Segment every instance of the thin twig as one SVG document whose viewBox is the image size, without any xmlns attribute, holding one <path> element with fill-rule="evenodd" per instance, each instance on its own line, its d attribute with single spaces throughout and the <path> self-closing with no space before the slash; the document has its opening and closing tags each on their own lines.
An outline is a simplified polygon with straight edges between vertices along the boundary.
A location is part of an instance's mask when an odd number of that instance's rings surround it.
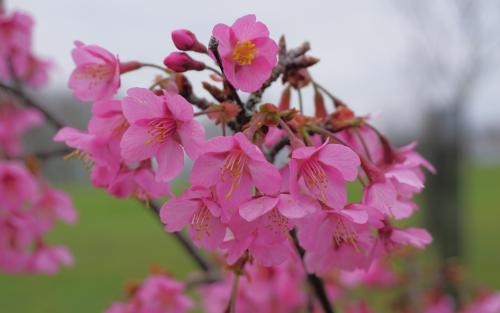
<svg viewBox="0 0 500 313">
<path fill-rule="evenodd" d="M 42 106 L 37 103 L 33 100 L 27 95 L 23 92 L 17 89 L 10 86 L 4 84 L 0 82 L 0 89 L 10 94 L 18 99 L 26 105 L 35 108 L 43 114 L 45 118 L 54 128 L 59 129 L 65 127 L 64 123 L 60 121 L 56 118 L 48 111 Z"/>
</svg>

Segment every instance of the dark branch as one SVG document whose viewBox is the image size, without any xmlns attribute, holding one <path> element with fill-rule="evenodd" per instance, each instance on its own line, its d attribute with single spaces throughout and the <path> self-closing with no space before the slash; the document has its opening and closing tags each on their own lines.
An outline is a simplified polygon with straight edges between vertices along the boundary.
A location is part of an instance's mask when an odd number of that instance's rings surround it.
<svg viewBox="0 0 500 313">
<path fill-rule="evenodd" d="M 64 127 L 66 125 L 60 121 L 56 118 L 48 111 L 45 108 L 34 101 L 28 96 L 23 92 L 17 89 L 7 85 L 0 83 L 0 89 L 10 94 L 21 101 L 26 105 L 35 108 L 41 112 L 49 123 L 53 125 L 54 128 L 59 129 Z"/>
<path fill-rule="evenodd" d="M 328 298 L 324 284 L 321 278 L 320 278 L 314 274 L 307 273 L 307 277 L 308 283 L 309 283 L 324 312 L 327 313 L 336 313 L 331 303 Z M 305 252 L 303 248 L 299 244 L 296 234 L 293 229 L 290 233 L 293 240 L 293 242 L 302 260 L 303 260 Z"/>
</svg>

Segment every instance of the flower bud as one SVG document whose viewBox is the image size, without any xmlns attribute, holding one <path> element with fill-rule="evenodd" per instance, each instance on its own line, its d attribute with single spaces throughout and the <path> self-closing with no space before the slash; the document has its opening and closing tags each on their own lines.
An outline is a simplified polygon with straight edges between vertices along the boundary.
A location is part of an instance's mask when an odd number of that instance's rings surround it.
<svg viewBox="0 0 500 313">
<path fill-rule="evenodd" d="M 185 51 L 193 51 L 203 53 L 207 53 L 207 48 L 203 44 L 198 41 L 196 37 L 190 30 L 181 29 L 172 32 L 171 36 L 174 43 L 177 49 Z"/>
<path fill-rule="evenodd" d="M 205 69 L 205 65 L 203 62 L 197 61 L 193 59 L 187 54 L 183 52 L 173 52 L 163 60 L 164 65 L 175 72 L 179 73 L 191 70 L 201 71 L 201 70 Z"/>
</svg>

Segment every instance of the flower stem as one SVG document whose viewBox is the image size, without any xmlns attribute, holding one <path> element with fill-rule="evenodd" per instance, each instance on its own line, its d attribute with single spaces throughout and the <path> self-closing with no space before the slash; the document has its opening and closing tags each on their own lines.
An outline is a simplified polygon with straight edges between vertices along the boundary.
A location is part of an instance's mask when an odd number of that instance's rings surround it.
<svg viewBox="0 0 500 313">
<path fill-rule="evenodd" d="M 299 103 L 299 109 L 301 114 L 303 114 L 303 99 L 302 95 L 301 88 L 297 88 L 298 97 Z"/>
</svg>

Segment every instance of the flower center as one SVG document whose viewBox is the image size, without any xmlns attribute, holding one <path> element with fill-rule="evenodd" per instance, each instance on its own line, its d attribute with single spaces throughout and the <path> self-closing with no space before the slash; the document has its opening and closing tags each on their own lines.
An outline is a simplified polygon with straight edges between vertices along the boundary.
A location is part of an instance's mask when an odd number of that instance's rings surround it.
<svg viewBox="0 0 500 313">
<path fill-rule="evenodd" d="M 233 51 L 232 58 L 235 62 L 242 66 L 244 65 L 248 65 L 252 64 L 253 61 L 258 53 L 257 48 L 256 50 L 256 45 L 249 40 L 247 40 L 242 42 L 238 41 Z"/>
<path fill-rule="evenodd" d="M 276 235 L 289 233 L 288 232 L 289 228 L 289 221 L 285 216 L 281 215 L 277 208 L 273 208 L 269 214 L 268 219 L 268 223 L 265 224 L 265 227 Z"/>
<path fill-rule="evenodd" d="M 90 85 L 93 85 L 100 81 L 104 80 L 108 80 L 113 74 L 113 68 L 108 64 L 86 64 L 82 65 L 83 69 L 76 77 L 78 79 L 91 79 L 95 82 L 90 82 Z"/>
<path fill-rule="evenodd" d="M 326 202 L 325 191 L 327 187 L 328 179 L 326 174 L 322 166 L 315 160 L 309 160 L 305 162 L 302 168 L 302 171 L 305 183 L 308 189 L 313 190 L 317 189 L 321 193 L 321 201 Z"/>
<path fill-rule="evenodd" d="M 335 225 L 335 229 L 333 235 L 333 244 L 336 250 L 343 244 L 348 244 L 352 245 L 356 252 L 360 252 L 358 245 L 357 246 L 358 235 L 355 230 L 350 227 L 344 222 L 343 218 L 339 217 L 334 217 Z"/>
<path fill-rule="evenodd" d="M 196 238 L 198 241 L 202 239 L 201 238 L 204 232 L 205 232 L 207 236 L 210 236 L 209 225 L 209 218 L 211 213 L 210 212 L 205 204 L 202 204 L 196 211 L 194 215 L 193 216 L 191 223 L 194 230 L 196 234 Z"/>
<path fill-rule="evenodd" d="M 147 123 L 148 128 L 148 132 L 152 137 L 146 141 L 145 144 L 149 144 L 154 143 L 159 144 L 163 144 L 169 136 L 170 136 L 175 132 L 177 127 L 176 122 L 173 118 L 169 117 L 164 117 L 160 118 L 156 118 L 151 120 Z"/>
<path fill-rule="evenodd" d="M 226 158 L 225 163 L 222 169 L 222 179 L 223 181 L 227 174 L 231 180 L 231 186 L 229 192 L 225 196 L 226 200 L 230 198 L 234 189 L 239 187 L 248 159 L 248 157 L 240 151 L 234 151 L 230 153 Z"/>
<path fill-rule="evenodd" d="M 90 170 L 93 166 L 95 163 L 91 155 L 87 152 L 82 150 L 76 149 L 74 149 L 74 150 L 64 156 L 63 159 L 66 160 L 70 159 L 75 158 L 81 161 L 83 164 L 86 170 Z"/>
</svg>

